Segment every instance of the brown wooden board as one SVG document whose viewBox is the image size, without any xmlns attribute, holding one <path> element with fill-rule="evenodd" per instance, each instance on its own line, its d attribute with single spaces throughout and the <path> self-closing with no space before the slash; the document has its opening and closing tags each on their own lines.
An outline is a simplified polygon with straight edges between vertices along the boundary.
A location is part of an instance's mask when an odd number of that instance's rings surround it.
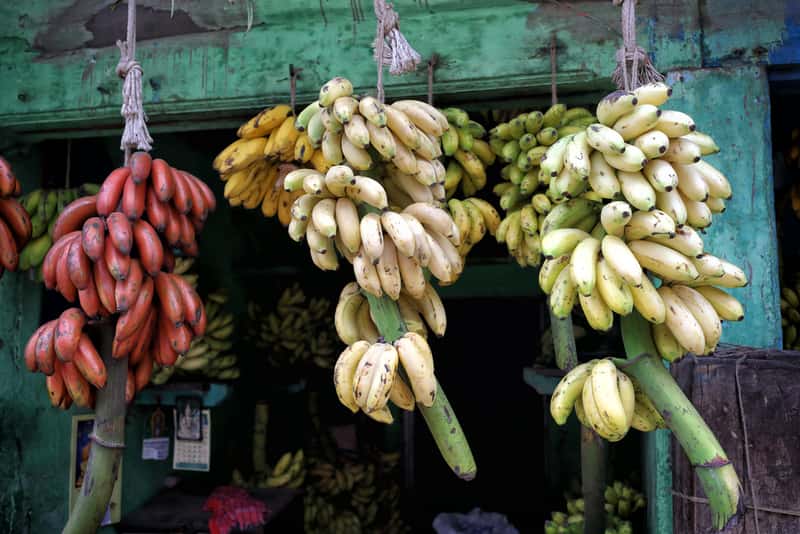
<svg viewBox="0 0 800 534">
<path fill-rule="evenodd" d="M 759 508 L 758 517 L 760 533 L 765 534 L 797 534 L 800 530 L 800 517 L 763 510 L 762 507 L 800 512 L 800 416 L 800 352 L 795 352 L 727 346 L 710 357 L 687 357 L 671 367 L 673 375 L 715 434 L 734 465 L 743 487 L 744 510 L 733 520 L 725 532 L 729 534 L 756 533 L 751 484 L 745 459 L 745 441 L 738 399 L 736 373 L 737 365 L 748 440 L 752 486 Z M 684 534 L 702 534 L 716 532 L 712 525 L 708 506 L 673 494 L 674 532 Z M 677 442 L 673 440 L 672 451 L 674 492 L 704 498 L 699 481 Z"/>
</svg>

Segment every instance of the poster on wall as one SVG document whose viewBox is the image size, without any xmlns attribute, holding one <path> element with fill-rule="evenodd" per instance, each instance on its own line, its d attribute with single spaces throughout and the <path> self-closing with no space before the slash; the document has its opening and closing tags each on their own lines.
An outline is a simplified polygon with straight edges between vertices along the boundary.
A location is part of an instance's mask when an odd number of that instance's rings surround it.
<svg viewBox="0 0 800 534">
<path fill-rule="evenodd" d="M 69 506 L 70 514 L 77 500 L 81 486 L 85 477 L 85 473 L 91 451 L 92 443 L 90 436 L 93 430 L 95 418 L 93 414 L 83 414 L 72 417 L 69 487 Z M 122 464 L 120 459 L 119 472 L 112 493 L 110 501 L 101 525 L 109 525 L 120 522 L 121 510 L 121 490 Z"/>
</svg>

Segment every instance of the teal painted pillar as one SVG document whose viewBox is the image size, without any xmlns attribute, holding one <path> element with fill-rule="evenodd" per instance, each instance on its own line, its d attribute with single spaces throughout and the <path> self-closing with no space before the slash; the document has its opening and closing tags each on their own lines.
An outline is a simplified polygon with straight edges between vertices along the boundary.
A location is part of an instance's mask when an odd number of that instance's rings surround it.
<svg viewBox="0 0 800 534">
<path fill-rule="evenodd" d="M 732 185 L 734 193 L 725 213 L 715 217 L 715 222 L 703 237 L 708 251 L 732 261 L 744 268 L 750 281 L 748 287 L 730 290 L 744 304 L 746 311 L 745 321 L 724 324 L 722 341 L 756 347 L 781 347 L 777 240 L 776 236 L 772 169 L 769 92 L 765 69 L 759 67 L 744 66 L 740 67 L 677 71 L 669 73 L 667 81 L 673 88 L 673 96 L 665 107 L 686 112 L 694 118 L 700 131 L 712 135 L 722 151 L 706 159 L 727 176 Z M 648 531 L 652 534 L 672 534 L 672 477 L 670 431 L 659 430 L 644 437 L 645 485 L 648 497 Z"/>
</svg>

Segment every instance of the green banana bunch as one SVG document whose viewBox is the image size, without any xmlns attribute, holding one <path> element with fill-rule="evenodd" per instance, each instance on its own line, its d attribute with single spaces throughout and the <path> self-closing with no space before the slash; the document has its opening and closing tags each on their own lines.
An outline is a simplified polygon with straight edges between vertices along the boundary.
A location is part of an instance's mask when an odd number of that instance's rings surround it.
<svg viewBox="0 0 800 534">
<path fill-rule="evenodd" d="M 471 119 L 466 111 L 458 108 L 447 108 L 441 110 L 449 122 L 449 129 L 443 131 L 441 141 L 446 173 L 444 186 L 447 200 L 451 198 L 460 186 L 464 197 L 469 197 L 485 187 L 487 180 L 486 169 L 495 162 L 496 156 L 489 145 L 484 139 L 487 133 L 485 128 L 478 122 Z"/>
<path fill-rule="evenodd" d="M 633 534 L 632 524 L 629 520 L 633 513 L 645 507 L 646 503 L 644 495 L 619 481 L 615 481 L 612 485 L 607 486 L 605 493 L 606 525 L 605 534 Z M 579 534 L 583 532 L 584 524 L 584 500 L 580 498 L 566 498 L 567 513 L 557 511 L 551 512 L 551 519 L 545 521 L 544 530 L 545 534 Z"/>
<path fill-rule="evenodd" d="M 329 300 L 322 298 L 308 298 L 296 283 L 282 292 L 274 311 L 266 314 L 258 303 L 250 302 L 248 306 L 249 323 L 247 337 L 256 347 L 265 351 L 269 365 L 276 368 L 309 363 L 325 369 L 332 369 L 337 355 L 337 343 L 331 315 L 332 308 Z"/>
<path fill-rule="evenodd" d="M 36 189 L 20 197 L 19 202 L 29 215 L 31 219 L 31 240 L 21 250 L 19 256 L 19 271 L 36 269 L 39 276 L 41 275 L 39 268 L 43 262 L 46 255 L 53 244 L 52 237 L 53 226 L 66 205 L 79 197 L 96 194 L 99 190 L 99 185 L 87 183 L 75 188 L 52 190 Z"/>
</svg>

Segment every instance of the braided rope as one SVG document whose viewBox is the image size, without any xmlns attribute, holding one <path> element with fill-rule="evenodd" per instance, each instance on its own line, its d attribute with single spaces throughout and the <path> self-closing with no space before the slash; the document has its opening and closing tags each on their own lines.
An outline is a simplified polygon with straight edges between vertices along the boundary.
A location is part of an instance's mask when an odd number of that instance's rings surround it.
<svg viewBox="0 0 800 534">
<path fill-rule="evenodd" d="M 382 103 L 384 99 L 383 78 L 383 66 L 389 66 L 389 71 L 393 76 L 415 71 L 422 58 L 419 54 L 413 49 L 399 29 L 399 16 L 394 10 L 392 5 L 383 0 L 373 0 L 374 11 L 377 20 L 376 37 L 373 43 L 374 57 L 378 67 L 378 79 L 377 84 L 378 98 Z"/>
<path fill-rule="evenodd" d="M 616 55 L 617 65 L 612 75 L 612 80 L 618 88 L 629 91 L 647 83 L 663 81 L 664 77 L 655 68 L 645 50 L 636 44 L 636 27 L 635 8 L 636 0 L 612 0 L 614 5 L 622 5 L 621 23 L 623 38 L 623 46 L 617 50 Z"/>
</svg>

